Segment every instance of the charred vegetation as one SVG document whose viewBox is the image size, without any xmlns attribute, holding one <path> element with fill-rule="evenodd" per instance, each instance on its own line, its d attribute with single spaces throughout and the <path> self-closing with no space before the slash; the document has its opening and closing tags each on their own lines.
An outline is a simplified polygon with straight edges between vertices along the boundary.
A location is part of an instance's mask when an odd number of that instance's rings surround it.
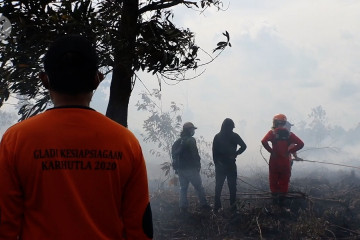
<svg viewBox="0 0 360 240">
<path fill-rule="evenodd" d="M 154 224 L 154 239 L 188 239 L 207 239 L 212 240 L 229 239 L 360 239 L 360 178 L 353 172 L 334 172 L 324 176 L 314 175 L 314 177 L 298 178 L 291 179 L 290 190 L 282 206 L 275 203 L 267 187 L 267 177 L 263 174 L 255 174 L 251 177 L 246 178 L 241 176 L 238 177 L 238 192 L 236 206 L 229 206 L 229 199 L 227 188 L 223 188 L 222 196 L 223 208 L 217 212 L 210 210 L 202 210 L 197 203 L 197 196 L 191 187 L 189 193 L 190 208 L 187 213 L 180 212 L 178 206 L 178 188 L 175 176 L 164 182 L 151 181 L 151 200 Z M 209 203 L 213 203 L 214 189 L 213 184 L 210 180 L 206 186 L 206 191 Z"/>
</svg>

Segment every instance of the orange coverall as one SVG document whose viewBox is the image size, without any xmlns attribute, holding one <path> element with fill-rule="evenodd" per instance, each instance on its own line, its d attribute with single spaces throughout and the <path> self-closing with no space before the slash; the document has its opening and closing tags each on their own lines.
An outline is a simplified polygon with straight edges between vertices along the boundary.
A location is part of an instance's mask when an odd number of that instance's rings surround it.
<svg viewBox="0 0 360 240">
<path fill-rule="evenodd" d="M 30 239 L 34 240 L 53 239 L 75 240 L 86 239 L 150 239 L 152 232 L 152 225 L 146 168 L 141 148 L 137 140 L 129 130 L 90 108 L 68 107 L 50 109 L 43 113 L 28 119 L 9 128 L 3 136 L 0 147 L 0 239 Z"/>
<path fill-rule="evenodd" d="M 289 182 L 291 174 L 290 154 L 295 152 L 301 149 L 304 145 L 303 141 L 294 134 L 291 131 L 287 140 L 277 140 L 275 132 L 278 130 L 285 128 L 278 128 L 268 132 L 261 141 L 265 149 L 270 153 L 269 168 L 269 177 L 270 189 L 272 193 L 287 193 L 289 186 Z M 273 143 L 271 148 L 268 142 Z M 290 145 L 294 146 L 289 149 L 289 148 Z"/>
</svg>

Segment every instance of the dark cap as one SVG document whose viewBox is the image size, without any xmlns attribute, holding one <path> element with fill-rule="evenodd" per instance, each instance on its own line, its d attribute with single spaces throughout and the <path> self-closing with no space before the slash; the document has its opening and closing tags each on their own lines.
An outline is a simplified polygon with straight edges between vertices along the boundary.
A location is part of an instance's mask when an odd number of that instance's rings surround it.
<svg viewBox="0 0 360 240">
<path fill-rule="evenodd" d="M 197 129 L 197 127 L 195 127 L 193 123 L 189 122 L 187 122 L 183 125 L 183 129 Z"/>
</svg>

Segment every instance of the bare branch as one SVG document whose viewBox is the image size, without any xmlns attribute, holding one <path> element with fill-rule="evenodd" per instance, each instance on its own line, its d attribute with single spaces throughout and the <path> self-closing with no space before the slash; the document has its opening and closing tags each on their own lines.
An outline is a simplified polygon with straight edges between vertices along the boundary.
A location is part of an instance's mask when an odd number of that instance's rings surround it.
<svg viewBox="0 0 360 240">
<path fill-rule="evenodd" d="M 143 14 L 144 12 L 158 10 L 169 8 L 180 4 L 191 5 L 195 5 L 196 7 L 196 2 L 180 0 L 160 0 L 162 1 L 154 2 L 139 9 L 139 14 Z"/>
</svg>

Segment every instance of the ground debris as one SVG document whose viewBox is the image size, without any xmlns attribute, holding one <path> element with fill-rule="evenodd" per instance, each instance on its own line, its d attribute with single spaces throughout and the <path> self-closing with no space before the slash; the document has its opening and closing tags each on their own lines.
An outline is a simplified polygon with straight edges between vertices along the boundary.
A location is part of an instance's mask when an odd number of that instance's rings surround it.
<svg viewBox="0 0 360 240">
<path fill-rule="evenodd" d="M 178 193 L 176 188 L 165 188 L 161 190 L 152 191 L 151 203 L 153 214 L 155 240 L 200 240 L 204 239 L 213 240 L 256 239 L 360 239 L 360 178 L 347 184 L 342 181 L 338 183 L 318 182 L 310 187 L 305 180 L 300 179 L 295 181 L 286 200 L 282 206 L 274 205 L 270 193 L 253 191 L 249 193 L 249 188 L 243 189 L 241 185 L 238 186 L 238 200 L 236 206 L 228 206 L 223 203 L 223 209 L 217 212 L 210 210 L 203 210 L 198 206 L 195 192 L 190 189 L 189 196 L 190 207 L 187 213 L 180 212 L 178 206 Z M 210 203 L 213 203 L 211 187 L 206 190 Z M 223 202 L 229 201 L 225 191 L 223 195 Z"/>
</svg>

